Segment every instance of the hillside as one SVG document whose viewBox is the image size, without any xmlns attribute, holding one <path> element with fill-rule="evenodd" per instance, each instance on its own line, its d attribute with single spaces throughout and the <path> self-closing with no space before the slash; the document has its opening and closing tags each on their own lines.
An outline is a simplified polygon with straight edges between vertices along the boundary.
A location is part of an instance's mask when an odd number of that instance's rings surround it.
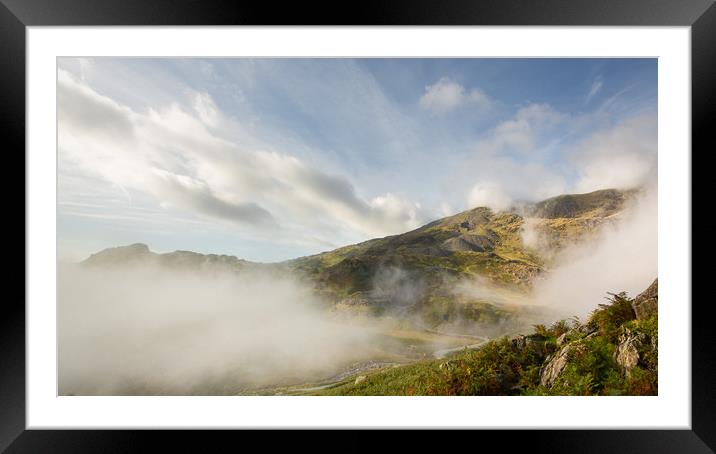
<svg viewBox="0 0 716 454">
<path fill-rule="evenodd" d="M 613 189 L 607 189 L 584 194 L 569 194 L 550 198 L 525 208 L 525 221 L 537 238 L 537 245 L 543 252 L 545 260 L 568 244 L 581 241 L 603 222 L 613 220 L 619 216 L 628 202 L 638 194 L 638 190 L 621 191 Z"/>
<path fill-rule="evenodd" d="M 474 349 L 466 349 L 447 358 L 419 362 L 404 366 L 385 368 L 350 377 L 306 394 L 325 395 L 658 395 L 658 283 L 656 279 L 648 289 L 633 299 L 623 293 L 610 295 L 609 304 L 599 304 L 584 324 L 576 320 L 561 320 L 548 327 L 536 325 L 533 334 L 499 338 Z M 304 394 L 300 388 L 279 390 L 282 393 Z"/>
<path fill-rule="evenodd" d="M 496 283 L 521 288 L 528 286 L 531 279 L 545 267 L 541 252 L 525 244 L 523 237 L 526 219 L 548 237 L 550 244 L 559 247 L 570 241 L 575 241 L 588 234 L 603 221 L 618 215 L 631 193 L 611 189 L 584 194 L 564 195 L 506 212 L 494 212 L 488 208 L 480 207 L 432 222 L 413 231 L 348 246 L 312 256 L 299 258 L 286 263 L 295 269 L 304 272 L 318 282 L 348 294 L 368 289 L 371 277 L 380 267 L 400 267 L 407 270 L 420 269 L 429 275 L 437 271 L 456 276 L 483 276 Z"/>
<path fill-rule="evenodd" d="M 287 266 L 311 280 L 320 292 L 343 307 L 380 314 L 393 311 L 416 313 L 427 325 L 452 324 L 458 320 L 481 321 L 486 325 L 509 322 L 516 310 L 524 313 L 524 309 L 497 303 L 518 299 L 529 290 L 534 279 L 549 268 L 551 258 L 566 245 L 581 241 L 595 232 L 601 223 L 617 219 L 633 191 L 602 190 L 590 193 L 560 196 L 504 212 L 495 212 L 488 208 L 480 207 L 432 222 L 413 231 L 368 241 L 327 252 L 286 262 Z M 461 282 L 473 282 L 478 278 L 490 292 L 485 296 L 465 295 L 455 291 Z"/>
</svg>

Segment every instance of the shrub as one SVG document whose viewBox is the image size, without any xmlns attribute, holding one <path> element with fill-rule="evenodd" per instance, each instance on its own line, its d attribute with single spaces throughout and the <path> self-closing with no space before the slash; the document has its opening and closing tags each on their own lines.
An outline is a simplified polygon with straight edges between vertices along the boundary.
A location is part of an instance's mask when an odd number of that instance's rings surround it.
<svg viewBox="0 0 716 454">
<path fill-rule="evenodd" d="M 581 340 L 570 352 L 568 362 L 551 391 L 553 394 L 564 395 L 587 395 L 600 394 L 606 384 L 614 375 L 619 373 L 619 369 L 613 357 L 615 347 L 602 337 L 597 336 Z"/>
<path fill-rule="evenodd" d="M 600 304 L 598 308 L 590 314 L 587 325 L 598 330 L 600 336 L 606 337 L 610 342 L 616 342 L 617 332 L 622 324 L 635 319 L 635 314 L 631 304 L 632 300 L 626 296 L 625 291 L 618 294 L 608 294 L 612 297 L 606 298 L 611 302 L 608 304 Z"/>
<path fill-rule="evenodd" d="M 658 378 L 656 371 L 646 370 L 636 366 L 630 370 L 629 375 L 626 379 L 627 394 L 632 395 L 655 395 L 659 392 L 657 386 Z"/>
</svg>

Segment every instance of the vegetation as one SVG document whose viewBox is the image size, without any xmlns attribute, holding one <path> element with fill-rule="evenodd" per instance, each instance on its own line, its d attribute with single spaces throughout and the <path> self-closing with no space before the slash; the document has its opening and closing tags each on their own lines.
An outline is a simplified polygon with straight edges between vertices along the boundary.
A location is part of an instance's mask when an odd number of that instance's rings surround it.
<svg viewBox="0 0 716 454">
<path fill-rule="evenodd" d="M 600 305 L 583 325 L 576 318 L 558 321 L 550 326 L 536 325 L 531 335 L 512 338 L 504 337 L 489 342 L 478 349 L 459 352 L 446 359 L 422 361 L 408 365 L 379 370 L 366 374 L 365 379 L 357 381 L 352 378 L 313 393 L 325 395 L 656 395 L 658 386 L 658 369 L 656 340 L 658 336 L 658 321 L 656 313 L 643 320 L 636 320 L 631 306 L 632 300 L 623 293 L 610 295 L 608 303 Z M 616 353 L 618 349 L 636 345 L 638 362 L 628 368 L 618 362 Z M 545 372 L 551 361 L 559 361 L 563 356 L 564 364 L 552 383 L 546 383 Z"/>
</svg>

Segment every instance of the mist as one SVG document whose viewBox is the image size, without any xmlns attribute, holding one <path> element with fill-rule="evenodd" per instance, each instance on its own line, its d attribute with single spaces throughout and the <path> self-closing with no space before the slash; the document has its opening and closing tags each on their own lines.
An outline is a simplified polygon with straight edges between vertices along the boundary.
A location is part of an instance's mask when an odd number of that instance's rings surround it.
<svg viewBox="0 0 716 454">
<path fill-rule="evenodd" d="M 535 283 L 533 296 L 536 303 L 555 309 L 568 316 L 574 315 L 583 318 L 605 301 L 608 292 L 617 293 L 624 291 L 632 298 L 648 287 L 657 276 L 658 266 L 658 244 L 657 197 L 656 184 L 643 191 L 632 200 L 621 214 L 618 221 L 602 224 L 593 237 L 583 243 L 570 245 L 556 254 L 548 272 Z"/>
<path fill-rule="evenodd" d="M 321 303 L 306 286 L 291 278 L 250 272 L 238 274 L 210 274 L 160 268 L 156 266 L 99 270 L 73 265 L 60 266 L 58 284 L 59 389 L 61 395 L 136 394 L 236 394 L 257 387 L 326 378 L 352 362 L 368 358 L 374 333 L 369 329 L 331 319 L 321 311 Z"/>
<path fill-rule="evenodd" d="M 418 301 L 423 298 L 426 290 L 426 284 L 418 275 L 398 266 L 380 266 L 373 277 L 371 296 L 375 298 L 386 299 L 391 302 L 392 309 L 404 309 L 413 305 Z"/>
</svg>

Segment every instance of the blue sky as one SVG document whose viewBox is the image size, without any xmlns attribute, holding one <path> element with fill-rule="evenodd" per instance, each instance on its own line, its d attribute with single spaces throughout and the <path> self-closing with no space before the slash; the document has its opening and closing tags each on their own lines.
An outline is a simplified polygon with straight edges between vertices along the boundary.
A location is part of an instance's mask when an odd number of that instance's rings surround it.
<svg viewBox="0 0 716 454">
<path fill-rule="evenodd" d="M 234 255 L 251 260 L 276 261 L 313 253 L 379 236 L 403 232 L 440 217 L 480 205 L 502 210 L 514 202 L 536 200 L 566 192 L 583 192 L 609 187 L 635 187 L 656 176 L 657 60 L 653 59 L 190 59 L 65 58 L 58 61 L 58 239 L 61 259 L 78 260 L 101 248 L 143 241 L 159 252 L 182 249 Z"/>
</svg>

